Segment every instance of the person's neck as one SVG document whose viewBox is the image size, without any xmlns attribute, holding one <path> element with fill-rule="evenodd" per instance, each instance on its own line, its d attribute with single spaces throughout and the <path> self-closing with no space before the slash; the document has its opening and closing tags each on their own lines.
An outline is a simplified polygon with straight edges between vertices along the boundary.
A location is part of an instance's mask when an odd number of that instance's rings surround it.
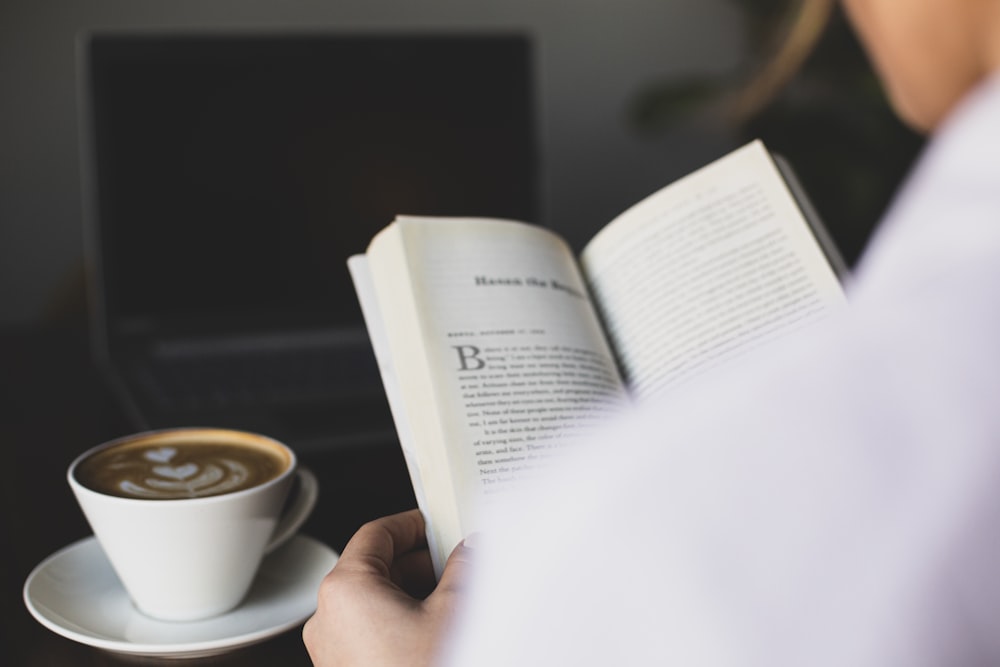
<svg viewBox="0 0 1000 667">
<path fill-rule="evenodd" d="M 993 1 L 984 1 L 979 3 L 982 11 L 981 21 L 979 21 L 981 41 L 980 57 L 984 75 L 984 79 L 1000 73 L 1000 3 Z"/>
</svg>

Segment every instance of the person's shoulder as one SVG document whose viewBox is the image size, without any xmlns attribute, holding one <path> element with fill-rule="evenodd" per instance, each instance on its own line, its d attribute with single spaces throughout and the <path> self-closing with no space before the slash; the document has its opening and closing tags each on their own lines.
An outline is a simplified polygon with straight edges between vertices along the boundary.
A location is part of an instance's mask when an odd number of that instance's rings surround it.
<svg viewBox="0 0 1000 667">
<path fill-rule="evenodd" d="M 974 290 L 981 279 L 975 275 L 994 266 L 1000 269 L 1000 172 L 996 168 L 996 156 L 1000 154 L 1000 125 L 995 121 L 1000 114 L 1000 76 L 994 76 L 984 82 L 969 94 L 930 138 L 876 230 L 854 272 L 852 287 L 855 300 L 893 300 L 932 284 L 965 292 L 970 287 Z"/>
<path fill-rule="evenodd" d="M 984 80 L 964 97 L 929 139 L 923 155 L 911 179 L 924 185 L 933 178 L 948 183 L 954 178 L 969 186 L 986 186 L 992 192 L 996 192 L 1000 177 L 1000 172 L 996 168 L 996 157 L 1000 152 L 1000 124 L 996 121 L 1000 113 L 1000 72 Z"/>
</svg>

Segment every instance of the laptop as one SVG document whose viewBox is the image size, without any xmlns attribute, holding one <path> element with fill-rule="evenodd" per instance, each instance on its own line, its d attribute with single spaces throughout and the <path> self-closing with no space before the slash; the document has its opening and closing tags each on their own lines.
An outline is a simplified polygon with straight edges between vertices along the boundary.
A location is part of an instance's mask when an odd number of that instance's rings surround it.
<svg viewBox="0 0 1000 667">
<path fill-rule="evenodd" d="M 398 214 L 497 216 L 538 222 L 538 164 L 531 42 L 524 34 L 331 34 L 95 32 L 82 37 L 79 46 L 84 203 L 94 355 L 137 429 L 203 425 L 248 429 L 277 437 L 297 448 L 363 446 L 373 442 L 395 442 L 392 421 L 345 262 Z"/>
</svg>

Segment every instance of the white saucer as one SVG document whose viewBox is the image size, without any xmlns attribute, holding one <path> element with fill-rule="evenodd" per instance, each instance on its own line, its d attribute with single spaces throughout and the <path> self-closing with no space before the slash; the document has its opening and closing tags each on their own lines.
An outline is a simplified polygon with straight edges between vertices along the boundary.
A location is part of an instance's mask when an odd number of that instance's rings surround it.
<svg viewBox="0 0 1000 667">
<path fill-rule="evenodd" d="M 200 657 L 220 653 L 267 639 L 302 623 L 315 612 L 319 583 L 338 560 L 338 553 L 314 539 L 299 535 L 265 558 L 251 590 L 243 603 L 229 613 L 198 622 L 164 622 L 147 617 L 136 610 L 94 537 L 83 539 L 53 554 L 35 568 L 24 584 L 24 600 L 30 612 L 42 625 L 67 638 L 102 649 L 128 654 L 172 658 Z"/>
</svg>

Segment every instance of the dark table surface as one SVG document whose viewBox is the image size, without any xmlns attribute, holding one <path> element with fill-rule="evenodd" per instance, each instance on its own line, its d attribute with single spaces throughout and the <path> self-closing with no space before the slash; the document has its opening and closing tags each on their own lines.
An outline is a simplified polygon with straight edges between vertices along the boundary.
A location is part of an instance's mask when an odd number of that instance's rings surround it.
<svg viewBox="0 0 1000 667">
<path fill-rule="evenodd" d="M 0 440 L 3 482 L 0 486 L 0 533 L 3 550 L 3 599 L 0 620 L 0 664 L 20 667 L 137 664 L 274 666 L 291 667 L 311 665 L 301 640 L 301 626 L 265 641 L 218 656 L 182 661 L 120 655 L 70 641 L 42 626 L 30 614 L 21 598 L 24 584 L 31 570 L 50 554 L 91 534 L 65 480 L 66 467 L 76 455 L 96 444 L 137 430 L 128 422 L 90 361 L 85 333 L 72 327 L 55 329 L 0 331 Z M 321 493 L 315 510 L 301 532 L 323 542 L 339 552 L 359 525 L 370 519 L 416 506 L 402 457 L 395 441 L 361 447 L 299 452 L 300 460 L 318 475 Z"/>
</svg>

